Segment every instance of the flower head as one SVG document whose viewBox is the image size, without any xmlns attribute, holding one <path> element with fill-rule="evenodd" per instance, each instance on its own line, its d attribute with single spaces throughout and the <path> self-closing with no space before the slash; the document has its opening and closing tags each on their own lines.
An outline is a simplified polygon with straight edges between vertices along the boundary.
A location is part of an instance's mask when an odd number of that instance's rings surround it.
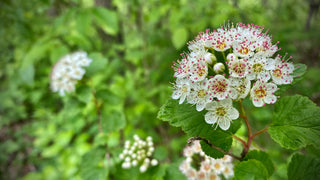
<svg viewBox="0 0 320 180">
<path fill-rule="evenodd" d="M 151 135 L 147 137 L 146 141 L 142 140 L 138 135 L 134 135 L 134 140 L 133 144 L 131 141 L 126 141 L 125 144 L 123 152 L 119 155 L 119 158 L 124 161 L 122 164 L 122 168 L 127 169 L 131 167 L 140 166 L 139 169 L 140 173 L 146 172 L 149 166 L 154 166 L 158 165 L 158 161 L 157 160 L 152 158 L 153 152 L 154 152 L 154 148 L 153 143 Z"/>
<path fill-rule="evenodd" d="M 85 66 L 89 66 L 92 60 L 88 58 L 86 53 L 81 51 L 80 51 L 65 56 L 60 59 L 54 66 L 51 73 L 51 88 L 53 92 L 59 92 L 60 96 L 64 96 L 66 90 L 66 92 L 70 92 L 75 90 L 75 85 L 77 82 L 77 80 L 81 80 L 84 74 L 85 74 L 85 70 L 81 67 Z"/>
<path fill-rule="evenodd" d="M 227 179 L 233 177 L 233 171 L 232 158 L 226 154 L 223 158 L 219 159 L 215 159 L 205 155 L 201 148 L 199 139 L 195 141 L 193 141 L 191 145 L 185 147 L 184 152 L 190 151 L 191 149 L 192 153 L 184 153 L 186 159 L 182 161 L 182 162 L 179 167 L 179 170 L 186 176 L 188 180 L 195 179 L 212 179 L 217 180 L 221 179 L 221 176 L 223 176 Z"/>
<path fill-rule="evenodd" d="M 294 65 L 288 61 L 292 58 L 286 60 L 275 53 L 281 48 L 278 48 L 278 43 L 272 43 L 272 36 L 265 32 L 263 27 L 252 24 L 237 23 L 236 25 L 228 24 L 212 31 L 208 29 L 204 32 L 202 32 L 192 41 L 188 43 L 189 52 L 182 53 L 182 58 L 174 63 L 173 69 L 176 80 L 172 97 L 174 99 L 179 99 L 180 104 L 187 99 L 187 103 L 195 105 L 197 111 L 207 110 L 208 112 L 205 117 L 206 122 L 212 124 L 216 123 L 223 129 L 228 129 L 232 120 L 238 118 L 238 112 L 231 108 L 233 103 L 224 111 L 209 110 L 212 105 L 218 106 L 223 99 L 230 99 L 227 101 L 240 101 L 250 96 L 255 107 L 260 107 L 266 104 L 272 104 L 276 102 L 277 98 L 273 94 L 277 89 L 276 85 L 289 84 L 293 81 L 293 77 Z"/>
</svg>

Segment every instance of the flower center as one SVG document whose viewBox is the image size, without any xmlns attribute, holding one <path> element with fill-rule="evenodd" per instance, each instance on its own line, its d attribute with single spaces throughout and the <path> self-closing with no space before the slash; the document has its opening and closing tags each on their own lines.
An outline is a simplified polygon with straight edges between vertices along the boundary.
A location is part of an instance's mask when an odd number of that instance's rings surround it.
<svg viewBox="0 0 320 180">
<path fill-rule="evenodd" d="M 213 89 L 217 92 L 219 93 L 224 92 L 225 92 L 227 88 L 227 84 L 226 83 L 222 81 L 218 81 L 217 83 L 213 85 Z"/>
<path fill-rule="evenodd" d="M 234 64 L 232 68 L 234 72 L 241 75 L 242 74 L 246 71 L 245 70 L 246 65 L 243 63 L 238 63 Z"/>
<path fill-rule="evenodd" d="M 247 53 L 248 55 L 249 49 L 246 47 L 242 48 L 241 48 L 239 52 L 242 54 L 246 55 Z"/>
<path fill-rule="evenodd" d="M 266 96 L 266 92 L 265 89 L 263 89 L 260 85 L 260 88 L 256 90 L 255 91 L 255 96 L 259 98 L 262 98 Z"/>
<path fill-rule="evenodd" d="M 215 174 L 211 174 L 210 176 L 210 180 L 216 180 L 217 178 Z"/>
<path fill-rule="evenodd" d="M 280 69 L 276 69 L 273 71 L 273 75 L 276 77 L 281 77 L 282 75 L 281 70 Z"/>
<path fill-rule="evenodd" d="M 219 116 L 225 116 L 226 114 L 227 113 L 225 108 L 224 107 L 220 107 L 216 109 L 216 114 Z M 215 164 L 215 165 L 219 165 L 220 166 L 219 164 Z"/>
<path fill-rule="evenodd" d="M 200 68 L 197 72 L 198 76 L 201 77 L 206 73 L 205 69 L 204 68 Z"/>
<path fill-rule="evenodd" d="M 202 90 L 199 90 L 197 94 L 199 96 L 197 97 L 203 98 L 206 94 L 204 89 L 200 89 Z"/>
<path fill-rule="evenodd" d="M 263 67 L 261 64 L 257 63 L 258 64 L 254 64 L 252 67 L 254 71 L 254 72 L 258 73 L 262 71 Z"/>
<path fill-rule="evenodd" d="M 219 163 L 215 163 L 214 165 L 215 169 L 220 169 L 220 167 L 221 167 Z"/>
<path fill-rule="evenodd" d="M 218 44 L 217 47 L 222 50 L 223 49 L 227 47 L 226 43 L 223 41 L 224 42 L 218 41 L 217 44 Z"/>
<path fill-rule="evenodd" d="M 188 90 L 189 89 L 185 86 L 182 87 L 182 92 L 186 93 Z"/>
<path fill-rule="evenodd" d="M 238 86 L 237 90 L 240 94 L 244 94 L 246 89 L 246 86 L 244 84 L 240 84 L 242 85 Z"/>
</svg>

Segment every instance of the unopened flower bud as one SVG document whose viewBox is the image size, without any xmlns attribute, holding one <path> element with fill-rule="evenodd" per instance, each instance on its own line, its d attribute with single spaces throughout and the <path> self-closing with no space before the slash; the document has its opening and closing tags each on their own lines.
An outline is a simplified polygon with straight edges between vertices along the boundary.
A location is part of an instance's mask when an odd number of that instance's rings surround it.
<svg viewBox="0 0 320 180">
<path fill-rule="evenodd" d="M 124 159 L 124 155 L 122 154 L 120 154 L 119 157 L 122 161 Z"/>
<path fill-rule="evenodd" d="M 218 63 L 214 65 L 214 72 L 218 74 L 220 74 L 224 72 L 225 68 L 225 67 L 223 63 Z"/>
<path fill-rule="evenodd" d="M 148 136 L 146 140 L 148 141 L 152 141 L 152 137 L 150 136 Z"/>
<path fill-rule="evenodd" d="M 138 162 L 137 160 L 133 160 L 132 162 L 132 166 L 135 166 L 133 167 L 137 166 Z"/>
<path fill-rule="evenodd" d="M 204 57 L 206 62 L 209 64 L 214 64 L 217 60 L 215 55 L 211 53 L 206 53 Z"/>
<path fill-rule="evenodd" d="M 148 146 L 153 146 L 153 142 L 149 141 L 151 142 L 148 142 Z"/>
<path fill-rule="evenodd" d="M 122 165 L 123 170 L 124 169 L 127 169 L 131 167 L 130 162 L 124 162 Z"/>
<path fill-rule="evenodd" d="M 126 157 L 125 160 L 125 162 L 129 162 L 131 160 L 130 157 Z"/>
<path fill-rule="evenodd" d="M 145 172 L 147 169 L 147 167 L 144 163 L 142 166 L 141 165 L 139 169 L 141 173 Z"/>
<path fill-rule="evenodd" d="M 158 163 L 158 161 L 156 159 L 152 159 L 151 164 L 152 166 L 156 166 Z"/>
<path fill-rule="evenodd" d="M 138 135 L 136 133 L 133 137 L 135 141 L 139 141 L 140 139 Z"/>
</svg>

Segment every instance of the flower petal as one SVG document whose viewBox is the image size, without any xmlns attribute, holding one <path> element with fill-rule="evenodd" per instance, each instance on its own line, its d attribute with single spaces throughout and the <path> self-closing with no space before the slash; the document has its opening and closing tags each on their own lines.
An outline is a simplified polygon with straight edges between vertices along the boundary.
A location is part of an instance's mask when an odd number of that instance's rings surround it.
<svg viewBox="0 0 320 180">
<path fill-rule="evenodd" d="M 275 95 L 269 95 L 265 98 L 265 102 L 268 104 L 274 104 L 276 102 L 277 98 Z"/>
<path fill-rule="evenodd" d="M 217 116 L 212 112 L 207 112 L 205 115 L 205 119 L 206 123 L 211 124 L 215 124 L 217 120 Z"/>
<path fill-rule="evenodd" d="M 229 122 L 228 118 L 221 118 L 219 121 L 219 125 L 222 130 L 225 130 L 229 129 L 230 125 L 230 120 Z"/>
<path fill-rule="evenodd" d="M 228 117 L 232 120 L 237 119 L 239 117 L 239 113 L 237 109 L 233 107 L 230 109 L 229 109 L 228 113 Z"/>
<path fill-rule="evenodd" d="M 262 99 L 254 99 L 253 101 L 253 105 L 257 107 L 261 107 L 265 104 L 264 103 Z"/>
</svg>

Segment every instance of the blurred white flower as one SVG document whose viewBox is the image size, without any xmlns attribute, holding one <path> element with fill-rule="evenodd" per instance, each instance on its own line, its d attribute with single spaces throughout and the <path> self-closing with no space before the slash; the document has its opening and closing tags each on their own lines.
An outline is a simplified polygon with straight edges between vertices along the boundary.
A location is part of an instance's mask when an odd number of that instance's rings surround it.
<svg viewBox="0 0 320 180">
<path fill-rule="evenodd" d="M 205 155 L 201 148 L 199 139 L 195 141 L 193 141 L 191 145 L 184 148 L 184 155 L 187 159 L 183 160 L 179 167 L 179 170 L 186 176 L 188 180 L 205 179 L 211 179 L 220 180 L 222 175 L 227 179 L 233 177 L 233 169 L 232 158 L 226 154 L 223 158 L 219 159 L 215 159 Z"/>
<path fill-rule="evenodd" d="M 85 74 L 85 70 L 81 67 L 85 66 L 89 66 L 92 61 L 91 59 L 87 57 L 87 53 L 82 51 L 81 51 L 66 55 L 59 60 L 54 66 L 51 73 L 51 90 L 54 92 L 59 92 L 60 96 L 64 96 L 66 92 L 70 92 L 75 90 L 75 85 L 77 81 L 82 79 L 83 75 Z"/>
<path fill-rule="evenodd" d="M 139 170 L 142 174 L 143 173 L 147 170 L 149 166 L 154 166 L 158 165 L 159 161 L 153 158 L 152 157 L 154 150 L 154 146 L 151 135 L 146 138 L 146 141 L 142 140 L 139 136 L 135 134 L 133 137 L 134 141 L 132 142 L 131 142 L 127 140 L 125 143 L 123 152 L 119 155 L 119 158 L 124 161 L 122 164 L 122 168 L 127 169 L 131 167 L 134 167 L 139 166 Z"/>
</svg>

